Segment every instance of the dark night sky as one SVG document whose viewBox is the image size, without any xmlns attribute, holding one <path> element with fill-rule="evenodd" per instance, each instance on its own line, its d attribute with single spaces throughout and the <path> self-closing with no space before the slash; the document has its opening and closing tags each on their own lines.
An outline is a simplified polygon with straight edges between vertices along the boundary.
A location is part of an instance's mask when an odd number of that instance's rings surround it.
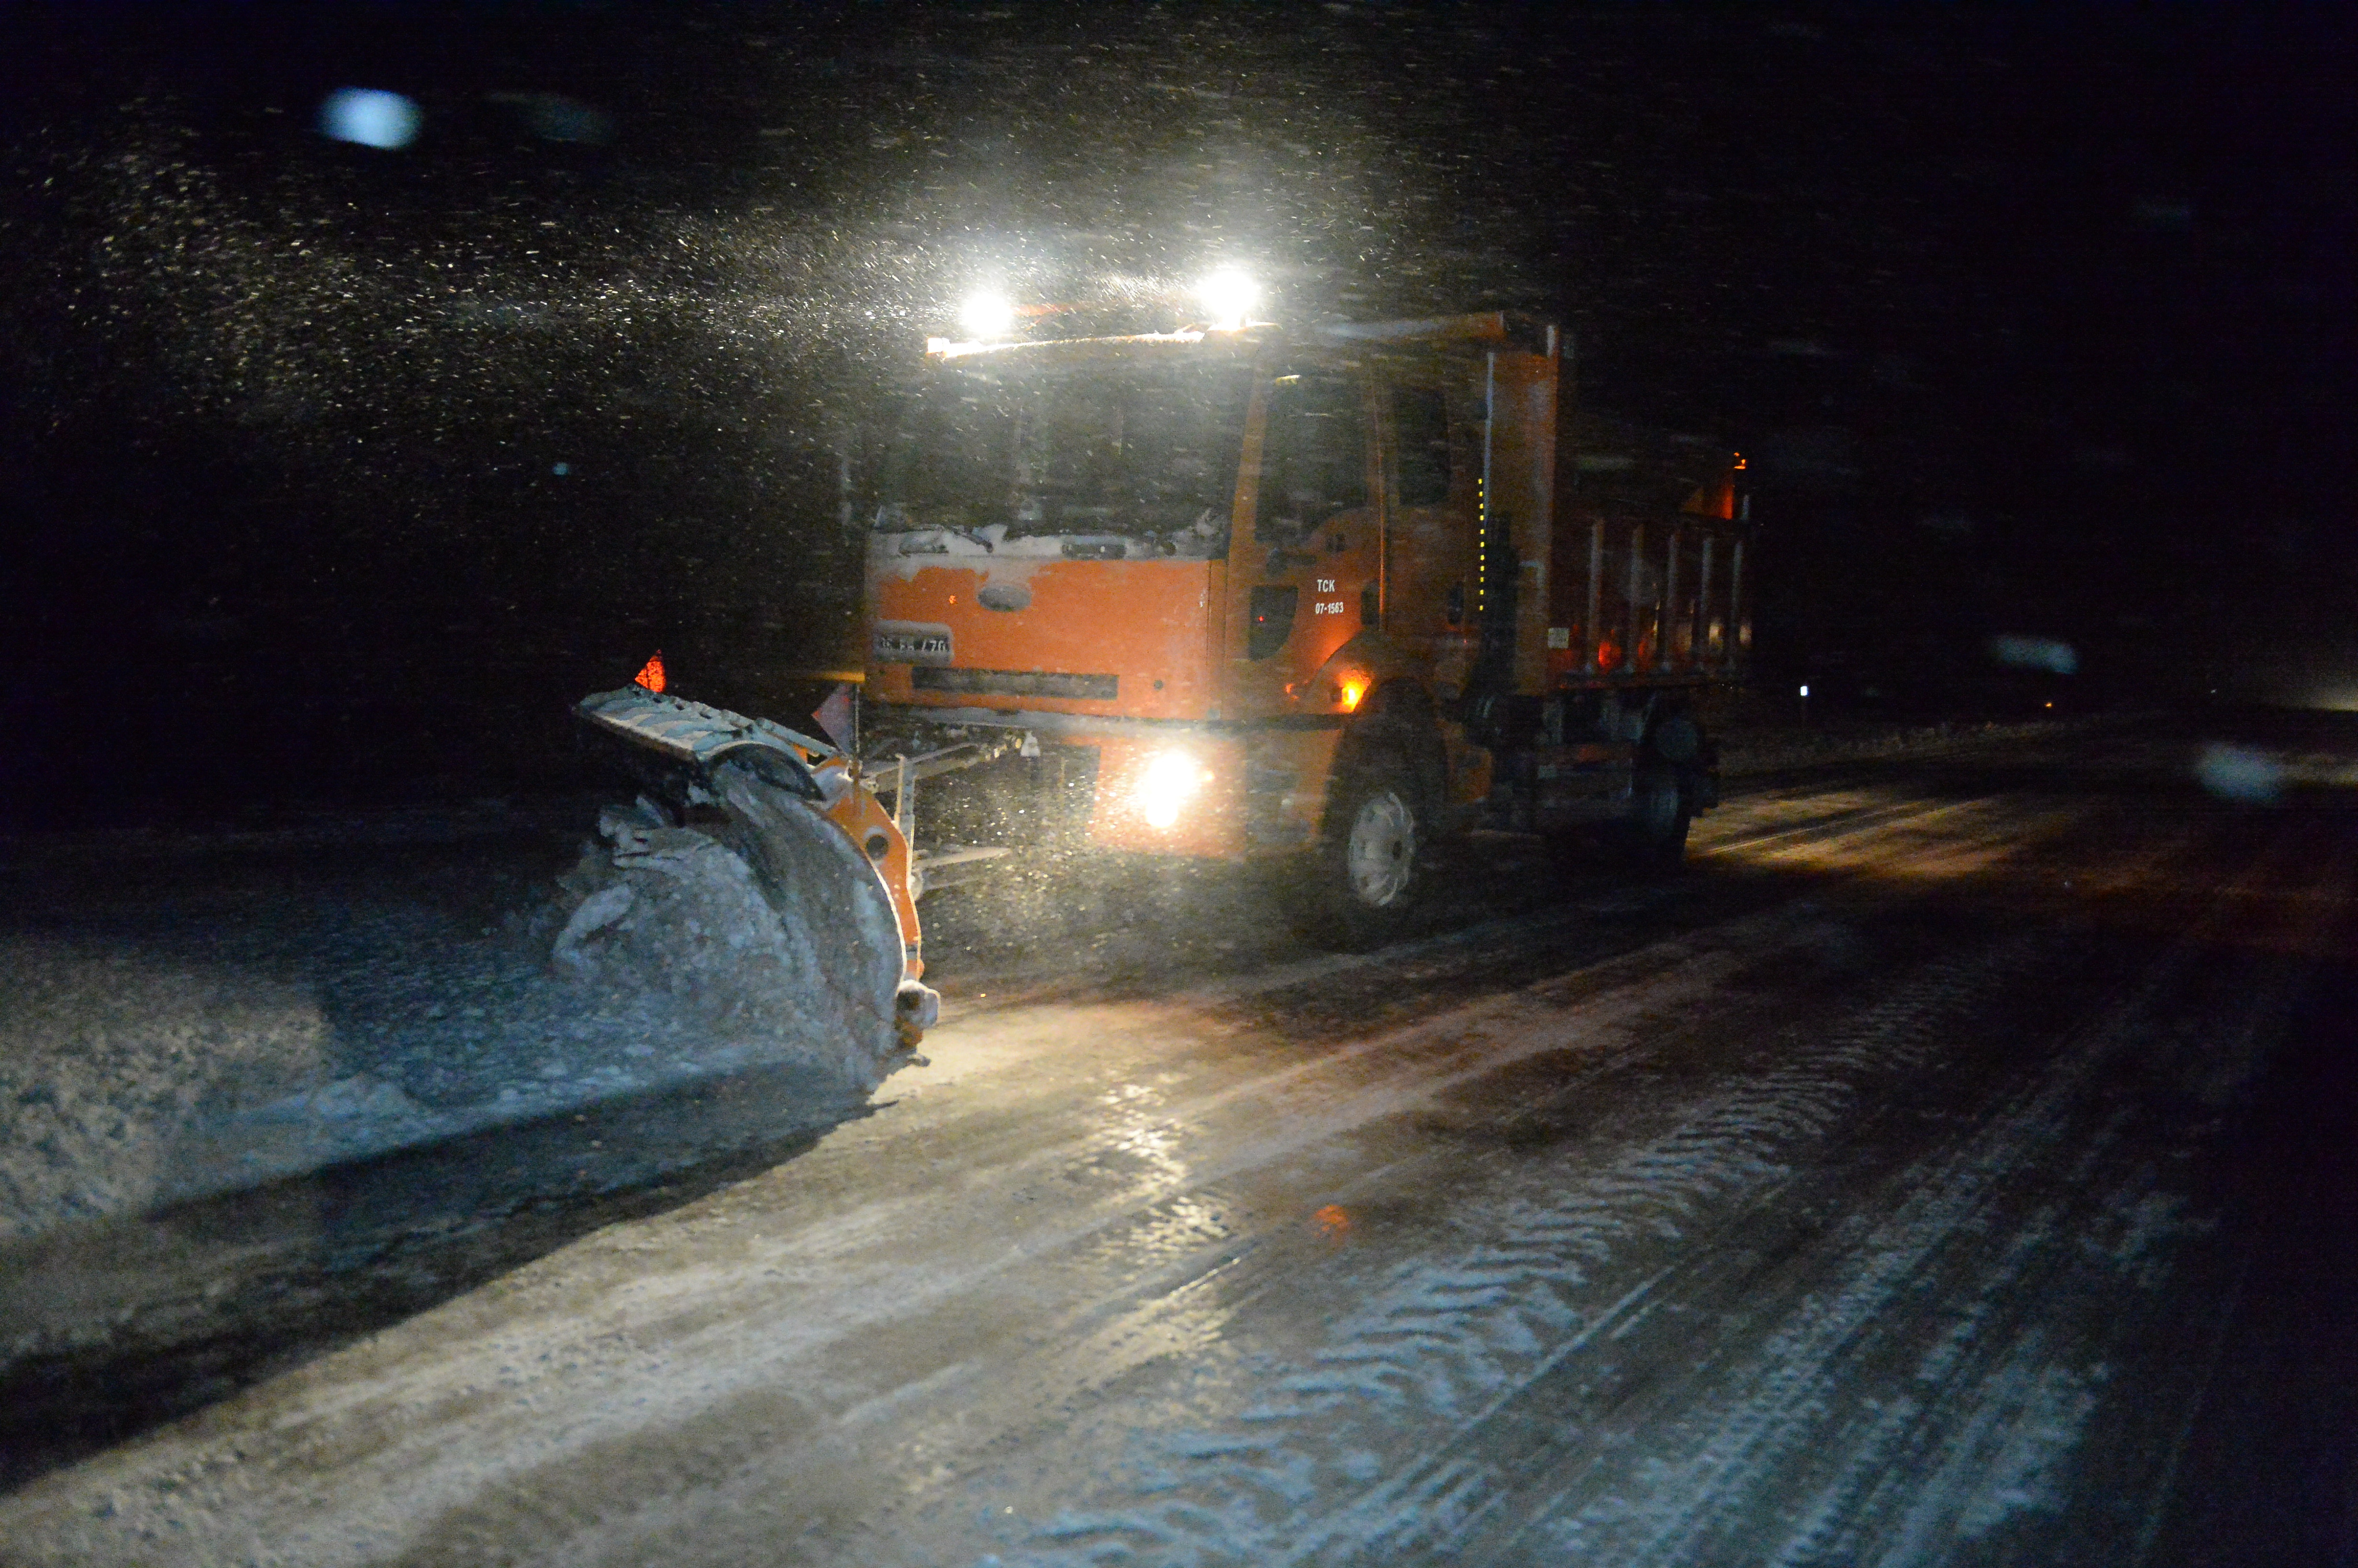
<svg viewBox="0 0 2358 1568">
<path fill-rule="evenodd" d="M 2288 696 L 2358 670 L 2342 609 L 2358 585 L 2349 502 L 2354 178 L 2351 27 L 2341 8 L 1262 7 L 17 6 L 2 18 L 0 499 L 17 546 L 1 603 L 15 664 L 5 778 L 26 824 L 442 778 L 454 788 L 527 775 L 573 695 L 618 679 L 658 641 L 719 695 L 827 654 L 844 616 L 828 447 L 976 280 L 1056 297 L 1165 289 L 1223 259 L 1271 278 L 1282 319 L 1518 306 L 1574 327 L 1585 395 L 1606 406 L 1723 437 L 1754 455 L 1774 578 L 1765 654 L 1782 669 L 1883 669 L 1959 693 L 1993 631 L 2071 637 L 2093 690 L 2184 690 L 2258 678 Z M 346 84 L 402 91 L 426 112 L 414 146 L 381 152 L 320 137 L 320 100 Z"/>
</svg>

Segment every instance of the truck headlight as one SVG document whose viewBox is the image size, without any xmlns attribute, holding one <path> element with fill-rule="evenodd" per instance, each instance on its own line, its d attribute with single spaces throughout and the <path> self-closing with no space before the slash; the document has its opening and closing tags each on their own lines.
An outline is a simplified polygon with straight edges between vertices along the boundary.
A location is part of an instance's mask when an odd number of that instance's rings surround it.
<svg viewBox="0 0 2358 1568">
<path fill-rule="evenodd" d="M 1011 333 L 1016 319 L 1014 308 L 1004 296 L 991 291 L 982 291 L 969 296 L 962 304 L 959 316 L 960 325 L 974 340 L 982 341 L 1003 339 Z"/>
<path fill-rule="evenodd" d="M 1172 827 L 1189 801 L 1200 791 L 1208 775 L 1198 760 L 1187 752 L 1175 751 L 1160 753 L 1149 762 L 1140 778 L 1136 796 L 1141 813 L 1151 826 L 1159 828 Z"/>
</svg>

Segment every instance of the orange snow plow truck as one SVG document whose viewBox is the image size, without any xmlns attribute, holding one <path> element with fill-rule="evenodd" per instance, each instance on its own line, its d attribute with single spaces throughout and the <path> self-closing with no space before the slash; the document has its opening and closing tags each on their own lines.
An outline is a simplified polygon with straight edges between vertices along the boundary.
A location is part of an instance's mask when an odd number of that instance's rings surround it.
<svg viewBox="0 0 2358 1568">
<path fill-rule="evenodd" d="M 1576 411 L 1557 329 L 1492 313 L 1294 331 L 1261 325 L 1050 341 L 935 342 L 873 481 L 860 772 L 913 843 L 912 892 L 972 873 L 1011 845 L 925 842 L 916 806 L 923 781 L 970 769 L 968 795 L 990 778 L 991 822 L 1023 832 L 1055 824 L 1104 848 L 1238 861 L 1292 856 L 1311 920 L 1346 946 L 1381 940 L 1415 908 L 1436 837 L 1477 828 L 1614 837 L 1640 859 L 1676 860 L 1693 816 L 1717 803 L 1707 697 L 1742 678 L 1749 649 L 1750 514 L 1737 457 Z M 927 813 L 967 835 L 955 788 Z"/>
</svg>

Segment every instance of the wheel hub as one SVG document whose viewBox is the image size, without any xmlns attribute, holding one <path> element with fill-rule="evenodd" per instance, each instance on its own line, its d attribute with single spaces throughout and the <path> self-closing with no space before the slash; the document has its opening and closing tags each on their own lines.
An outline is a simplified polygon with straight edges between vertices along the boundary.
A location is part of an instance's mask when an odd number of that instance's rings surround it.
<svg viewBox="0 0 2358 1568">
<path fill-rule="evenodd" d="M 1377 908 L 1390 904 L 1406 892 L 1412 871 L 1415 847 L 1413 814 L 1397 793 L 1384 788 L 1363 799 L 1355 815 L 1346 849 L 1346 864 L 1352 892 L 1361 903 Z"/>
</svg>

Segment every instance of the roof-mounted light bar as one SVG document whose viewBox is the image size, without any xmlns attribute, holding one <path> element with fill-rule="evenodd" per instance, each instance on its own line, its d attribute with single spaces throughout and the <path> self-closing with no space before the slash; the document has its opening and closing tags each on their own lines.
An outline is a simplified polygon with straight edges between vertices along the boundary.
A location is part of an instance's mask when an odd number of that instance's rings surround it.
<svg viewBox="0 0 2358 1568">
<path fill-rule="evenodd" d="M 1094 308 L 1090 305 L 1063 304 L 1017 305 L 999 290 L 985 288 L 968 295 L 961 303 L 957 317 L 960 338 L 929 337 L 925 341 L 928 354 L 966 354 L 1020 341 L 1025 323 L 1065 312 Z M 1251 317 L 1261 293 L 1258 281 L 1240 268 L 1222 265 L 1206 276 L 1189 292 L 1205 314 L 1180 325 L 1173 334 L 1147 333 L 1143 336 L 1200 338 L 1206 332 L 1237 333 L 1251 327 L 1271 325 Z"/>
</svg>

